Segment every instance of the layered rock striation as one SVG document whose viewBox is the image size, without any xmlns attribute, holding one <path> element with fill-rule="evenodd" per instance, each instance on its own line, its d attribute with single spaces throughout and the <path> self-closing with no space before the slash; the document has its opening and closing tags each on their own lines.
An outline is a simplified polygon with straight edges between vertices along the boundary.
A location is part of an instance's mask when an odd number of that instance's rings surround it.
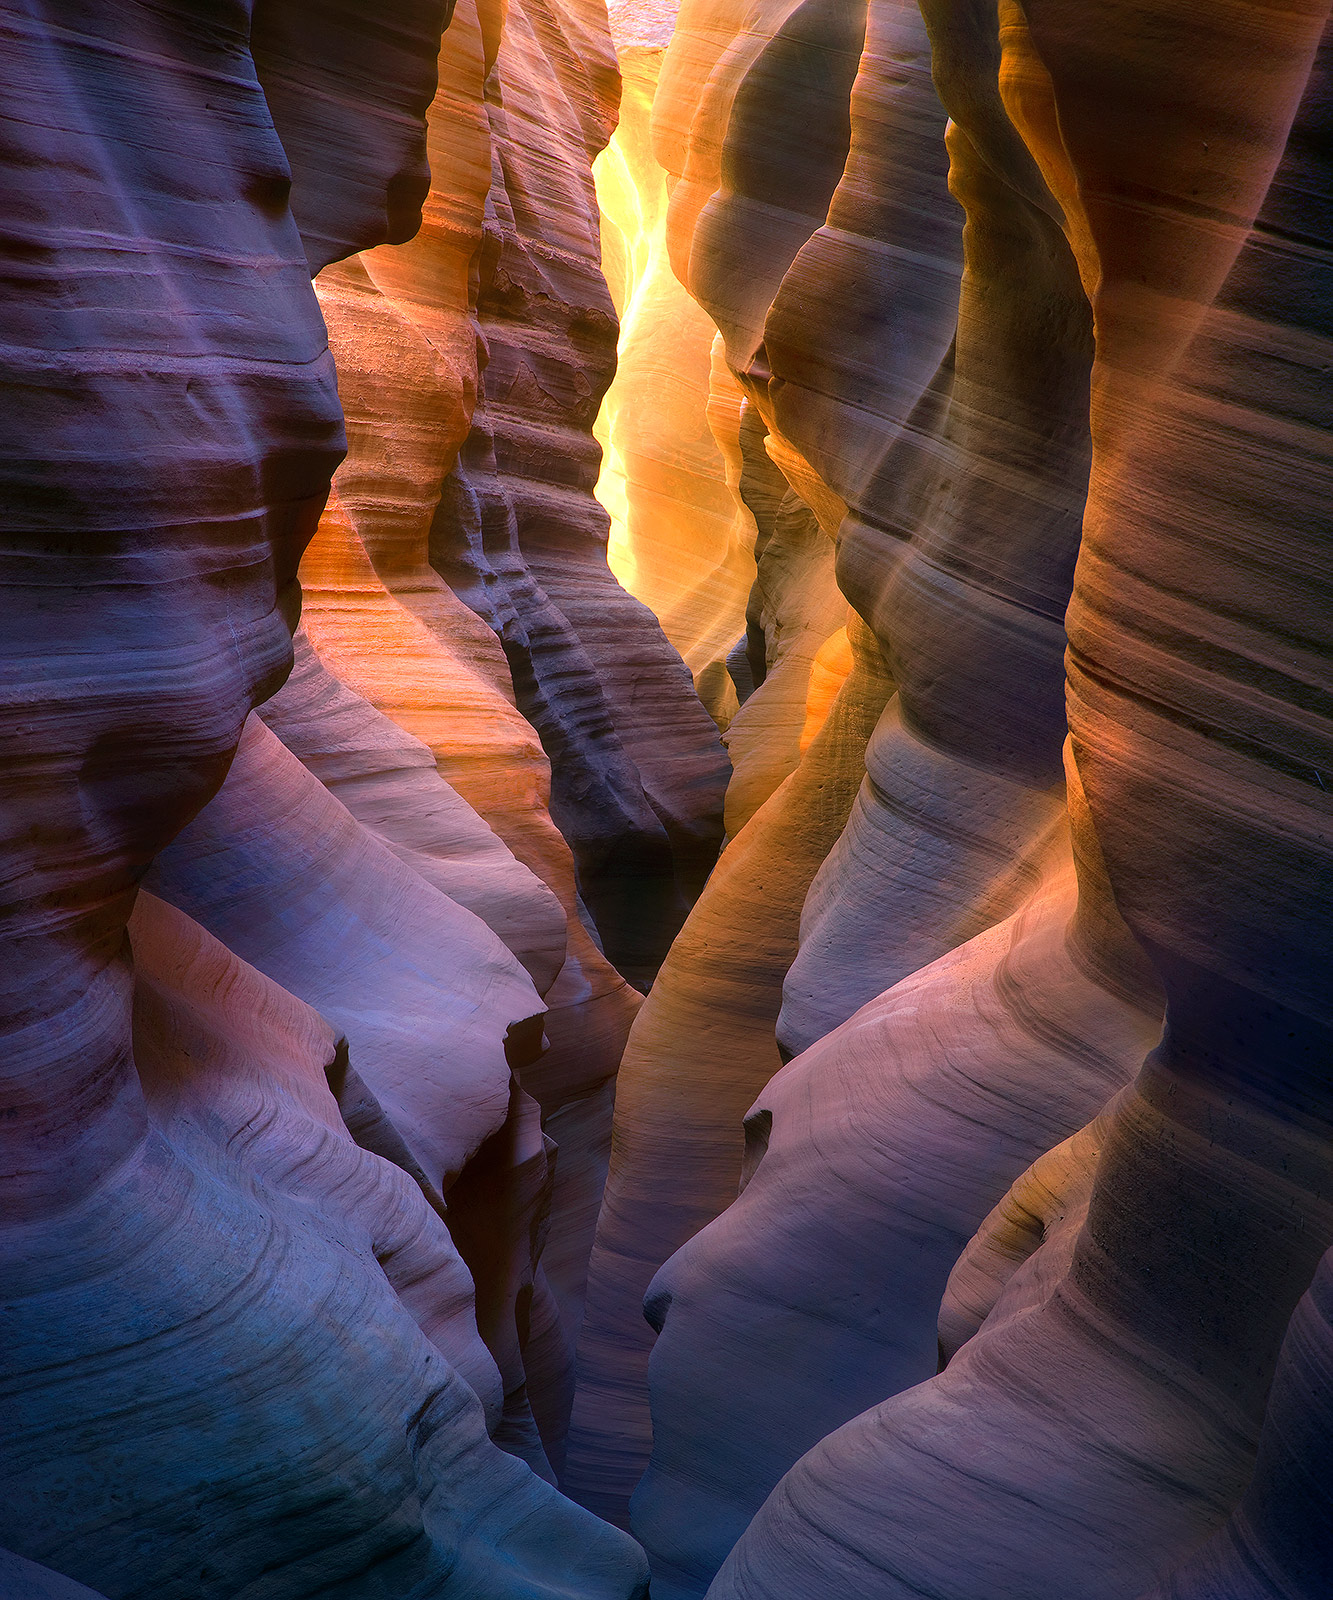
<svg viewBox="0 0 1333 1600">
<path fill-rule="evenodd" d="M 431 530 L 431 560 L 504 643 L 521 709 L 540 733 L 553 765 L 552 811 L 574 850 L 582 892 L 612 960 L 645 987 L 716 855 L 726 762 L 714 725 L 691 692 L 690 678 L 649 612 L 619 587 L 606 564 L 608 518 L 594 496 L 599 450 L 591 432 L 614 367 L 617 322 L 598 262 L 600 227 L 589 163 L 610 136 L 619 81 L 603 12 L 537 1 L 508 12 L 487 94 L 494 170 L 478 267 L 477 318 L 488 355 L 477 408 Z"/>
<path fill-rule="evenodd" d="M 1302 372 L 1318 366 L 1322 77 L 1309 75 L 1321 8 L 1279 20 L 1261 5 L 1215 19 L 1177 95 L 1187 22 L 1168 5 L 1089 22 L 1050 4 L 983 12 L 945 4 L 871 9 L 854 86 L 845 165 L 812 228 L 795 220 L 829 120 L 766 192 L 763 174 L 804 107 L 763 87 L 814 14 L 686 13 L 660 78 L 659 142 L 677 161 L 669 231 L 677 273 L 714 318 L 776 482 L 755 517 L 792 494 L 838 543 L 837 578 L 877 643 L 893 695 L 865 750 L 866 777 L 841 836 L 817 854 L 776 1034 L 794 1060 L 750 1106 L 744 1164 L 735 1108 L 774 1061 L 764 1000 L 739 1010 L 723 928 L 747 929 L 756 1000 L 785 908 L 783 871 L 761 844 L 769 802 L 730 845 L 765 892 L 742 904 L 725 856 L 631 1037 L 593 1275 L 575 1432 L 578 1492 L 612 1515 L 653 1445 L 630 1512 L 664 1595 L 702 1594 L 738 1536 L 712 1594 L 1137 1594 L 1219 1522 L 1245 1485 L 1280 1333 L 1325 1239 L 1327 1135 L 1298 1067 L 1323 1013 L 1300 975 L 1327 943 L 1305 895 L 1323 876 L 1315 835 L 1293 820 L 1259 826 L 1299 738 L 1314 737 L 1317 671 L 1298 643 L 1270 683 L 1271 640 L 1317 638 L 1323 595 L 1303 606 L 1250 563 L 1275 550 L 1278 572 L 1311 569 L 1287 541 L 1318 522 L 1272 489 L 1288 481 L 1313 494 L 1324 464 Z M 674 1257 L 650 1287 L 652 1434 L 642 1414 L 649 1340 L 633 1317 L 651 1258 L 707 1221 L 739 1178 L 742 1197 Z M 1244 907 L 1234 948 L 1202 927 L 1230 882 Z M 1212 777 L 1183 788 L 1167 776 L 1187 726 Z M 1225 1102 L 1232 1150 L 1180 1161 Z M 1291 900 L 1239 879 L 1276 847 Z M 1168 1289 L 1182 1271 L 1215 1298 L 1199 1326 Z M 1291 1042 L 1293 1066 L 1278 1070 L 1253 1004 Z M 767 618 L 751 608 L 747 661 L 764 662 Z M 1239 1522 L 1208 1567 L 1234 1581 Z M 1290 128 L 1288 151 L 1250 242 L 1237 257 Z M 1262 727 L 1246 767 L 1230 769 L 1242 728 Z M 1267 1304 L 1239 1300 L 1257 1265 L 1263 1253 Z M 796 55 L 832 98 L 837 70 Z M 1250 108 L 1242 128 L 1220 110 L 1234 93 Z M 1279 970 L 1256 952 L 1284 937 Z M 1326 806 L 1312 753 L 1311 804 Z"/>
<path fill-rule="evenodd" d="M 6 429 L 0 545 L 0 1030 L 0 1590 L 55 1600 L 575 1596 L 655 1599 L 1324 1600 L 1330 1583 L 1327 1416 L 1333 1357 L 1329 730 L 1329 0 L 1113 0 L 685 0 L 457 0 L 100 7 L 0 2 Z"/>
<path fill-rule="evenodd" d="M 604 452 L 596 493 L 612 518 L 608 557 L 617 579 L 656 614 L 668 638 L 690 668 L 698 692 L 719 726 L 725 730 L 739 703 L 725 661 L 744 622 L 745 600 L 754 576 L 754 523 L 728 470 L 727 431 L 742 398 L 714 353 L 715 327 L 672 272 L 666 238 L 668 179 L 652 148 L 650 117 L 666 45 L 641 38 L 659 31 L 631 15 L 620 20 L 617 46 L 623 88 L 616 132 L 593 166 L 601 219 L 602 266 L 620 321 L 616 375 L 605 396 L 595 432 Z"/>
<path fill-rule="evenodd" d="M 0 19 L 13 91 L 2 122 L 11 237 L 6 342 L 15 423 L 6 452 L 5 851 L 6 1200 L 4 1204 L 7 1574 L 33 1592 L 186 1595 L 361 1593 L 389 1584 L 423 1594 L 642 1593 L 638 1552 L 544 1485 L 568 1412 L 568 1355 L 611 1078 L 633 999 L 581 923 L 570 858 L 545 809 L 546 756 L 514 707 L 501 647 L 424 560 L 439 484 L 471 422 L 466 359 L 433 364 L 409 428 L 391 444 L 379 525 L 384 566 L 432 619 L 452 618 L 455 678 L 476 685 L 474 749 L 519 853 L 443 778 L 438 757 L 301 641 L 299 676 L 255 719 L 291 669 L 298 568 L 345 450 L 342 410 L 310 270 L 416 229 L 428 184 L 422 117 L 435 85 L 443 6 L 405 3 L 371 18 L 352 8 L 170 6 L 106 17 L 94 8 L 13 7 Z M 399 311 L 395 326 L 418 355 L 445 325 L 476 361 L 467 280 L 490 170 L 482 32 L 474 13 L 446 47 L 437 106 L 471 104 L 461 130 L 438 118 L 431 260 L 417 258 L 415 321 Z M 564 1189 L 566 1314 L 538 1265 L 557 1198 L 541 1098 L 587 1147 Z M 377 575 L 343 504 L 329 514 L 377 615 L 435 638 Z M 541 991 L 557 995 L 581 1036 L 544 1070 Z M 346 294 L 375 287 L 362 258 L 332 274 Z M 348 505 L 365 516 L 365 451 L 346 481 Z M 466 168 L 469 128 L 486 161 L 481 191 Z M 598 59 L 594 18 L 565 54 Z M 685 717 L 713 729 L 684 680 Z"/>
<path fill-rule="evenodd" d="M 1271 677 L 1272 639 L 1316 639 L 1314 614 L 1249 564 L 1262 549 L 1278 574 L 1304 570 L 1298 548 L 1315 524 L 1270 490 L 1275 480 L 1313 493 L 1324 471 L 1306 398 L 1320 348 L 1322 249 L 1292 227 L 1318 228 L 1323 177 L 1311 157 L 1325 101 L 1321 71 L 1309 77 L 1322 14 L 1276 19 L 1265 7 L 1215 17 L 1204 49 L 1184 13 L 1162 6 L 1103 32 L 1057 6 L 1028 6 L 1032 41 L 1050 74 L 1062 134 L 1100 269 L 1092 286 L 1098 340 L 1091 401 L 1093 470 L 1069 625 L 1069 713 L 1073 757 L 1115 901 L 1167 993 L 1167 1029 L 1133 1084 L 1110 1107 L 1094 1140 L 1085 1222 L 1055 1228 L 972 1334 L 951 1311 L 953 1356 L 941 1375 L 862 1414 L 825 1438 L 786 1475 L 731 1554 L 710 1593 L 778 1596 L 845 1588 L 882 1595 L 1136 1594 L 1161 1578 L 1227 1516 L 1249 1479 L 1283 1330 L 1328 1238 L 1327 1121 L 1304 1062 L 1326 1055 L 1321 987 L 1306 980 L 1327 937 L 1306 895 L 1326 872 L 1318 831 L 1297 818 L 1327 812 L 1317 776 L 1296 778 L 1293 740 L 1317 737 L 1298 643 Z M 1231 120 L 1218 87 L 1218 62 L 1245 88 L 1246 125 Z M 1142 164 L 1152 150 L 1156 205 L 1145 213 Z M 1156 39 L 1128 65 L 1123 40 Z M 1270 43 L 1261 62 L 1250 50 L 1255 27 Z"/>
</svg>

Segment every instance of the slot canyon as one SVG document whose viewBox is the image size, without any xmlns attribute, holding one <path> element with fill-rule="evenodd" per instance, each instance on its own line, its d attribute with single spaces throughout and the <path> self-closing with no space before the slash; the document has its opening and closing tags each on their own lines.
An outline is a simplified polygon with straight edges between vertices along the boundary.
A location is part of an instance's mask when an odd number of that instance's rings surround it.
<svg viewBox="0 0 1333 1600">
<path fill-rule="evenodd" d="M 0 0 L 0 394 L 0 1600 L 1333 1600 L 1333 0 L 139 0 Z"/>
</svg>

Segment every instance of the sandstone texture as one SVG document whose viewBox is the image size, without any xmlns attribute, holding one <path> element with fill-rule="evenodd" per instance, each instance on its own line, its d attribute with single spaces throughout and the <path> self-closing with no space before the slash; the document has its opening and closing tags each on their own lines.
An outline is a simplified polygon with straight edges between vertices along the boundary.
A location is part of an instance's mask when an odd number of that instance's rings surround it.
<svg viewBox="0 0 1333 1600">
<path fill-rule="evenodd" d="M 957 937 L 927 902 L 952 881 L 940 861 L 907 877 L 872 832 L 883 801 L 900 839 L 937 805 L 947 849 L 971 848 L 970 807 L 1028 832 L 991 837 L 989 895 L 1024 894 L 1019 868 L 1050 835 L 1037 805 L 1063 721 L 1058 693 L 1060 587 L 1030 590 L 997 639 L 1029 662 L 966 688 L 940 723 L 913 687 L 917 673 L 938 705 L 950 682 L 938 648 L 969 637 L 964 623 L 930 625 L 929 571 L 979 581 L 969 614 L 1000 627 L 1009 570 L 1057 586 L 1078 562 L 1069 615 L 1068 708 L 1080 889 L 1070 938 L 1079 986 L 1062 1029 L 1020 1053 L 1036 1093 L 967 1119 L 964 1171 L 942 1181 L 921 1164 L 951 1147 L 897 1110 L 857 1137 L 824 1057 L 849 1049 L 835 1030 L 773 1081 L 750 1118 L 768 1147 L 735 1206 L 664 1268 L 647 1304 L 664 1331 L 654 1356 L 654 1467 L 637 1492 L 634 1517 L 670 1592 L 703 1593 L 716 1557 L 772 1482 L 727 1516 L 723 1494 L 754 1468 L 725 1455 L 740 1428 L 717 1425 L 729 1323 L 751 1351 L 762 1327 L 789 1395 L 760 1380 L 769 1437 L 795 1434 L 794 1417 L 832 1390 L 851 1420 L 811 1419 L 823 1437 L 777 1484 L 708 1589 L 711 1595 L 1135 1595 L 1171 1571 L 1235 1506 L 1251 1472 L 1283 1330 L 1329 1236 L 1327 1110 L 1303 1063 L 1327 1056 L 1325 987 L 1302 978 L 1328 939 L 1306 896 L 1328 875 L 1319 829 L 1296 818 L 1327 813 L 1303 651 L 1323 652 L 1319 622 L 1282 589 L 1315 522 L 1270 491 L 1275 481 L 1313 492 L 1328 464 L 1305 395 L 1321 347 L 1318 134 L 1325 108 L 1316 11 L 1278 23 L 1264 7 L 1216 18 L 1203 53 L 1182 10 L 1141 7 L 1120 23 L 1033 4 L 994 30 L 951 7 L 925 7 L 938 92 L 949 113 L 950 186 L 968 214 L 956 340 L 941 382 L 906 434 L 889 490 L 911 493 L 910 544 L 893 559 L 874 554 L 864 489 L 848 480 L 838 574 L 883 641 L 899 694 L 868 748 L 866 800 L 811 889 L 778 1035 L 793 1049 L 824 1033 L 838 985 L 893 945 L 917 968 L 913 938 Z M 778 1202 L 782 1242 L 756 1246 L 765 1192 L 816 1158 L 857 1177 L 898 1148 L 917 1170 L 888 1208 L 911 1248 L 870 1250 L 847 1276 L 850 1313 L 838 1313 L 837 1240 L 869 1245 L 822 1178 Z M 1145 1066 L 1088 1132 L 1061 1146 L 1036 1119 L 1059 1111 L 1084 1032 L 1104 1049 L 1118 1034 L 1094 998 L 1126 1018 L 1117 1069 L 1087 1089 L 1086 1109 L 1134 1072 L 1155 1031 L 1149 998 L 1161 985 L 1168 1026 Z M 856 1338 L 918 1339 L 912 1375 L 867 1362 L 868 1387 L 852 1392 L 859 1359 L 788 1335 L 783 1325 L 805 1298 L 824 1341 L 845 1321 Z M 914 1311 L 909 1288 L 931 1255 L 922 1230 L 978 1178 L 1000 1208 L 942 1250 L 924 1306 Z M 946 507 L 968 506 L 968 470 L 978 472 L 961 571 L 933 531 L 930 477 L 950 461 L 951 408 L 967 430 Z M 1300 1516 L 1251 1543 L 1254 1565 L 1297 1594 L 1322 1540 Z M 941 1030 L 962 1015 L 913 995 L 911 1013 L 930 1039 L 885 1050 L 892 1072 L 965 1059 Z M 993 1142 L 1013 1113 L 1050 1151 L 1003 1201 Z M 982 704 L 966 780 L 923 779 L 909 807 L 896 779 L 955 743 Z M 1245 1508 L 1215 1545 L 1165 1586 L 1237 1581 Z M 1028 975 L 1010 958 L 997 1017 L 1024 992 L 1055 998 L 1056 968 Z M 830 1116 L 786 1145 L 782 1086 L 807 1070 L 800 1116 Z M 940 1323 L 944 1372 L 929 1378 L 928 1311 L 958 1255 Z M 1224 59 L 1252 114 L 1244 130 L 1229 121 L 1214 75 Z M 1106 888 L 1152 970 L 1126 950 L 1098 975 L 1114 925 Z M 1087 392 L 1092 486 L 1080 526 L 1079 387 Z M 1002 1059 L 991 1043 L 964 1078 L 973 1093 Z M 1045 611 L 1048 669 L 1038 671 L 1031 619 Z M 1007 716 L 986 694 L 1008 682 L 1025 691 Z M 1040 338 L 1006 323 L 1006 306 L 1040 319 Z M 948 1103 L 947 1078 L 927 1078 L 932 1118 Z M 959 666 L 999 664 L 975 635 Z M 1261 26 L 1272 45 L 1261 66 L 1243 44 Z M 922 440 L 934 440 L 924 481 L 909 466 Z M 1320 1317 L 1308 1308 L 1291 1328 L 1295 1349 Z M 1046 448 L 995 443 L 1000 423 Z M 928 981 L 937 960 L 867 1010 Z M 853 1416 L 872 1386 L 901 1393 Z M 993 921 L 998 902 L 972 893 L 972 914 Z M 888 1316 L 868 1285 L 888 1267 Z M 876 1073 L 852 1074 L 858 1114 Z M 1006 395 L 989 409 L 970 372 Z M 1145 161 L 1158 196 L 1145 226 Z M 1279 674 L 1271 639 L 1293 639 Z M 876 923 L 854 932 L 859 895 Z M 1123 42 L 1153 39 L 1129 65 Z M 1002 272 L 1025 260 L 1006 297 Z M 1306 777 L 1292 766 L 1307 738 Z"/>
<path fill-rule="evenodd" d="M 439 485 L 469 427 L 466 375 L 448 366 L 388 460 L 376 510 L 400 539 L 384 566 L 459 622 L 450 661 L 497 727 L 470 752 L 511 769 L 489 777 L 521 856 L 443 776 L 436 752 L 330 669 L 303 635 L 291 684 L 298 562 L 315 532 L 347 440 L 311 268 L 416 232 L 427 200 L 439 272 L 417 297 L 475 351 L 466 284 L 474 242 L 440 243 L 480 214 L 488 186 L 456 170 L 446 203 L 430 188 L 423 116 L 434 92 L 444 7 L 404 2 L 374 16 L 354 7 L 13 7 L 5 12 L 4 179 L 8 204 L 7 392 L 4 725 L 6 1144 L 3 1211 L 6 1583 L 17 1593 L 282 1594 L 642 1593 L 642 1557 L 549 1486 L 568 1408 L 571 1332 L 616 1059 L 634 1000 L 581 923 L 571 860 L 544 807 L 549 761 L 517 710 L 499 642 L 428 567 L 426 548 Z M 565 1310 L 539 1265 L 558 1204 L 541 1093 L 584 1141 L 563 1193 Z M 490 173 L 476 16 L 445 48 L 439 95 L 470 106 Z M 328 515 L 351 543 L 371 601 L 433 637 L 377 576 L 337 495 Z M 555 993 L 579 1032 L 543 1073 L 543 993 Z M 368 495 L 365 459 L 348 476 L 351 511 Z M 361 257 L 332 273 L 335 284 L 369 282 Z M 467 138 L 440 116 L 444 162 Z M 684 680 L 685 719 L 713 728 Z"/>
<path fill-rule="evenodd" d="M 494 167 L 478 264 L 477 319 L 487 356 L 477 406 L 431 529 L 430 560 L 504 644 L 520 709 L 538 731 L 552 762 L 552 814 L 573 847 L 583 896 L 612 962 L 645 987 L 716 856 L 726 766 L 716 727 L 693 694 L 688 674 L 651 614 L 620 587 L 607 566 L 608 517 L 593 495 L 601 453 L 591 431 L 615 364 L 616 319 L 600 266 L 600 226 L 589 164 L 613 129 L 619 75 L 601 7 L 533 0 L 530 9 L 510 6 L 486 92 Z"/>
<path fill-rule="evenodd" d="M 0 1555 L 0 1579 L 5 1585 L 5 1592 L 15 1600 L 105 1600 L 86 1587 L 4 1550 Z"/>
<path fill-rule="evenodd" d="M 672 272 L 666 241 L 667 176 L 653 152 L 650 119 L 664 47 L 629 41 L 617 44 L 623 88 L 616 132 L 593 166 L 601 218 L 602 267 L 620 322 L 615 381 L 607 391 L 595 432 L 604 454 L 595 492 L 612 517 L 607 559 L 618 580 L 657 615 L 669 640 L 690 668 L 700 697 L 722 729 L 729 723 L 739 703 L 725 660 L 744 623 L 745 600 L 754 578 L 754 520 L 736 491 L 724 442 L 742 399 L 723 361 L 714 358 L 715 327 Z"/>
<path fill-rule="evenodd" d="M 0 395 L 0 1596 L 31 1600 L 635 1600 L 1127 1600 L 1328 1600 L 1333 1591 L 1333 589 L 1330 585 L 1333 210 L 1331 0 L 383 0 L 0 1 Z"/>
<path fill-rule="evenodd" d="M 774 1036 L 783 976 L 795 953 L 801 905 L 815 870 L 842 828 L 861 778 L 865 745 L 889 688 L 875 640 L 862 628 L 862 653 L 803 759 L 727 849 L 679 937 L 631 1032 L 618 1081 L 615 1138 L 591 1266 L 587 1315 L 580 1342 L 579 1376 L 566 1484 L 579 1499 L 615 1521 L 625 1518 L 630 1493 L 647 1463 L 651 1439 L 645 1379 L 653 1332 L 642 1318 L 642 1299 L 662 1262 L 734 1198 L 741 1167 L 744 1116 L 759 1089 L 782 1064 Z"/>
<path fill-rule="evenodd" d="M 675 176 L 667 231 L 676 273 L 717 325 L 743 410 L 759 575 L 735 669 L 746 700 L 730 727 L 729 848 L 639 1018 L 624 1063 L 612 1167 L 594 1255 L 569 1481 L 602 1514 L 630 1520 L 663 1595 L 1139 1595 L 1227 1518 L 1250 1476 L 1281 1334 L 1327 1240 L 1327 1111 L 1301 1063 L 1327 1057 L 1322 970 L 1330 941 L 1310 898 L 1327 879 L 1323 735 L 1325 594 L 1298 602 L 1323 525 L 1308 504 L 1329 460 L 1311 378 L 1320 366 L 1325 93 L 1316 47 L 1324 11 L 1238 7 L 1195 32 L 1187 8 L 1143 3 L 1092 16 L 1053 4 L 874 6 L 868 11 L 684 9 L 662 70 L 654 113 L 659 158 Z M 762 602 L 765 540 L 797 511 L 836 544 L 837 583 L 878 650 L 888 705 L 859 753 L 866 773 L 839 835 L 816 850 L 793 952 L 787 884 L 802 834 L 789 815 L 771 839 L 745 726 L 784 630 L 780 607 Z M 1275 1525 L 1292 1466 L 1270 1442 L 1252 1496 L 1213 1547 L 1164 1588 L 1243 1581 L 1318 1593 L 1313 1507 Z M 1290 1332 L 1303 1395 L 1317 1382 L 1318 1288 Z M 794 1060 L 759 1092 L 774 1059 L 764 972 L 786 966 L 775 1043 Z M 820 741 L 814 666 L 796 746 L 797 785 Z M 773 772 L 791 771 L 778 715 L 757 740 Z M 846 646 L 830 628 L 812 655 L 836 685 Z M 730 957 L 727 929 L 752 943 L 753 959 Z M 750 1084 L 744 1153 L 735 1107 Z"/>
</svg>

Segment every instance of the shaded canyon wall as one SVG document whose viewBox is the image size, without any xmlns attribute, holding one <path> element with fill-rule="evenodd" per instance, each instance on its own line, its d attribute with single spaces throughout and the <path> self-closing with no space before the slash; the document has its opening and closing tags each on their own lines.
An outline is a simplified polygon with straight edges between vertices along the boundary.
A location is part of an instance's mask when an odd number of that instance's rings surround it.
<svg viewBox="0 0 1333 1600">
<path fill-rule="evenodd" d="M 598 9 L 492 10 L 405 1 L 375 14 L 348 7 L 7 8 L 4 175 L 9 215 L 7 514 L 4 760 L 6 1061 L 4 1561 L 15 1592 L 187 1595 L 370 1593 L 643 1594 L 642 1555 L 553 1489 L 572 1392 L 572 1351 L 609 1130 L 611 1084 L 637 996 L 717 850 L 726 756 L 656 621 L 608 575 L 590 429 L 609 372 L 615 325 L 599 271 L 590 162 L 613 125 L 619 77 Z M 482 481 L 510 532 L 486 551 L 467 515 Z M 487 420 L 489 441 L 463 486 L 457 458 Z M 623 710 L 636 697 L 661 708 L 653 738 Z M 551 594 L 580 565 L 566 609 Z"/>
<path fill-rule="evenodd" d="M 55 1600 L 478 1596 L 683 1599 L 1326 1600 L 1333 1574 L 1327 1481 L 1333 1322 L 1329 488 L 1330 106 L 1327 0 L 1101 0 L 625 0 L 397 0 L 103 6 L 0 3 L 6 430 L 0 679 L 4 1167 L 0 1168 L 0 1591 Z"/>
<path fill-rule="evenodd" d="M 1259 1434 L 1283 1332 L 1330 1236 L 1325 923 L 1327 600 L 1318 564 L 1328 417 L 1314 398 L 1323 347 L 1327 111 L 1320 8 L 1240 7 L 1198 29 L 1189 8 L 1148 4 L 1084 11 L 1039 4 L 682 9 L 654 102 L 654 146 L 672 192 L 666 231 L 677 276 L 715 323 L 752 437 L 749 497 L 760 530 L 776 499 L 824 531 L 851 614 L 852 673 L 782 787 L 732 830 L 726 852 L 636 1021 L 622 1068 L 613 1159 L 594 1254 L 567 1481 L 586 1504 L 632 1528 L 651 1554 L 655 1595 L 1081 1595 L 1318 1593 L 1328 1547 L 1295 1459 L 1319 1460 L 1313 1429 L 1326 1338 L 1318 1283 L 1290 1328 L 1262 1447 Z"/>
</svg>

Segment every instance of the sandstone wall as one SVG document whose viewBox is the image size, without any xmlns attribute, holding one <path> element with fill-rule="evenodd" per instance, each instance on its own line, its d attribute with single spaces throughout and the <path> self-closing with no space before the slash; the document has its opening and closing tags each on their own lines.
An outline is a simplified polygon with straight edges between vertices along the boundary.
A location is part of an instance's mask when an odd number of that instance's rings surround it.
<svg viewBox="0 0 1333 1600">
<path fill-rule="evenodd" d="M 59 1600 L 578 1595 L 658 1599 L 1327 1600 L 1333 1208 L 1330 795 L 1328 0 L 918 0 L 583 0 L 169 3 L 128 8 L 0 2 L 0 181 L 7 201 L 1 774 L 0 1589 Z"/>
<path fill-rule="evenodd" d="M 570 1356 L 616 1062 L 634 998 L 584 926 L 569 850 L 548 815 L 549 759 L 517 710 L 501 644 L 427 564 L 431 520 L 477 396 L 471 277 L 492 165 L 484 91 L 502 23 L 463 8 L 443 47 L 427 169 L 422 117 L 434 91 L 443 7 L 406 1 L 369 17 L 358 7 L 169 7 L 111 17 L 90 6 L 7 10 L 3 180 L 17 231 L 7 263 L 24 290 L 6 309 L 10 392 L 21 396 L 6 454 L 5 876 L 7 1077 L 4 1533 L 13 1585 L 56 1594 L 88 1581 L 109 1596 L 370 1592 L 528 1594 L 553 1583 L 582 1593 L 641 1594 L 641 1557 L 550 1488 L 569 1402 Z M 349 461 L 306 563 L 313 602 L 290 683 L 298 569 L 346 446 L 338 392 L 310 269 L 416 231 L 425 199 L 428 227 L 405 262 L 376 252 L 331 269 L 324 297 L 351 424 Z M 715 732 L 684 679 L 679 697 L 700 731 L 680 827 L 683 884 L 706 868 Z M 603 20 L 573 17 L 515 66 L 514 97 L 552 55 L 615 100 Z M 681 683 L 654 628 L 630 613 L 667 685 Z M 560 1181 L 543 1117 L 571 1135 Z M 570 178 L 589 187 L 591 124 Z"/>
<path fill-rule="evenodd" d="M 595 430 L 604 455 L 595 493 L 611 515 L 609 563 L 620 582 L 657 615 L 665 633 L 690 668 L 701 699 L 724 730 L 738 705 L 725 660 L 744 624 L 745 600 L 754 576 L 754 521 L 729 478 L 723 431 L 741 401 L 724 363 L 713 358 L 714 325 L 672 273 L 666 242 L 667 178 L 652 149 L 650 118 L 665 47 L 635 38 L 616 42 L 623 84 L 617 129 L 593 167 L 601 216 L 602 265 L 620 323 L 616 376 L 605 397 Z"/>
<path fill-rule="evenodd" d="M 652 1448 L 629 1510 L 663 1595 L 1137 1595 L 1233 1509 L 1251 1471 L 1281 1334 L 1328 1238 L 1326 1106 L 1302 1063 L 1325 1055 L 1322 912 L 1321 756 L 1323 588 L 1297 599 L 1323 528 L 1310 503 L 1327 465 L 1310 378 L 1320 363 L 1324 88 L 1312 55 L 1326 8 L 1236 7 L 1197 31 L 1183 6 L 1130 5 L 1092 16 L 1053 4 L 871 6 L 854 84 L 838 78 L 831 44 L 812 62 L 813 27 L 853 29 L 847 13 L 684 11 L 657 92 L 658 146 L 676 174 L 668 232 L 677 273 L 716 322 L 777 481 L 837 543 L 837 580 L 877 645 L 891 699 L 864 749 L 865 778 L 840 834 L 812 853 L 796 953 L 788 897 L 809 834 L 773 800 L 738 831 L 639 1018 L 625 1060 L 613 1163 L 595 1251 L 570 1481 L 588 1504 L 618 1518 Z M 1182 1586 L 1240 1582 L 1245 1553 L 1268 1541 L 1298 1587 L 1321 1559 L 1307 1509 L 1279 1522 L 1273 1507 L 1293 1464 L 1273 1435 L 1252 1500 Z M 801 200 L 834 134 L 780 75 L 787 40 L 807 77 L 850 105 L 845 162 L 821 200 Z M 1318 1290 L 1288 1342 L 1288 1397 L 1318 1370 Z M 796 1060 L 774 1077 L 770 971 L 787 969 L 776 1039 Z M 764 659 L 771 616 L 751 608 L 749 656 Z"/>
</svg>

